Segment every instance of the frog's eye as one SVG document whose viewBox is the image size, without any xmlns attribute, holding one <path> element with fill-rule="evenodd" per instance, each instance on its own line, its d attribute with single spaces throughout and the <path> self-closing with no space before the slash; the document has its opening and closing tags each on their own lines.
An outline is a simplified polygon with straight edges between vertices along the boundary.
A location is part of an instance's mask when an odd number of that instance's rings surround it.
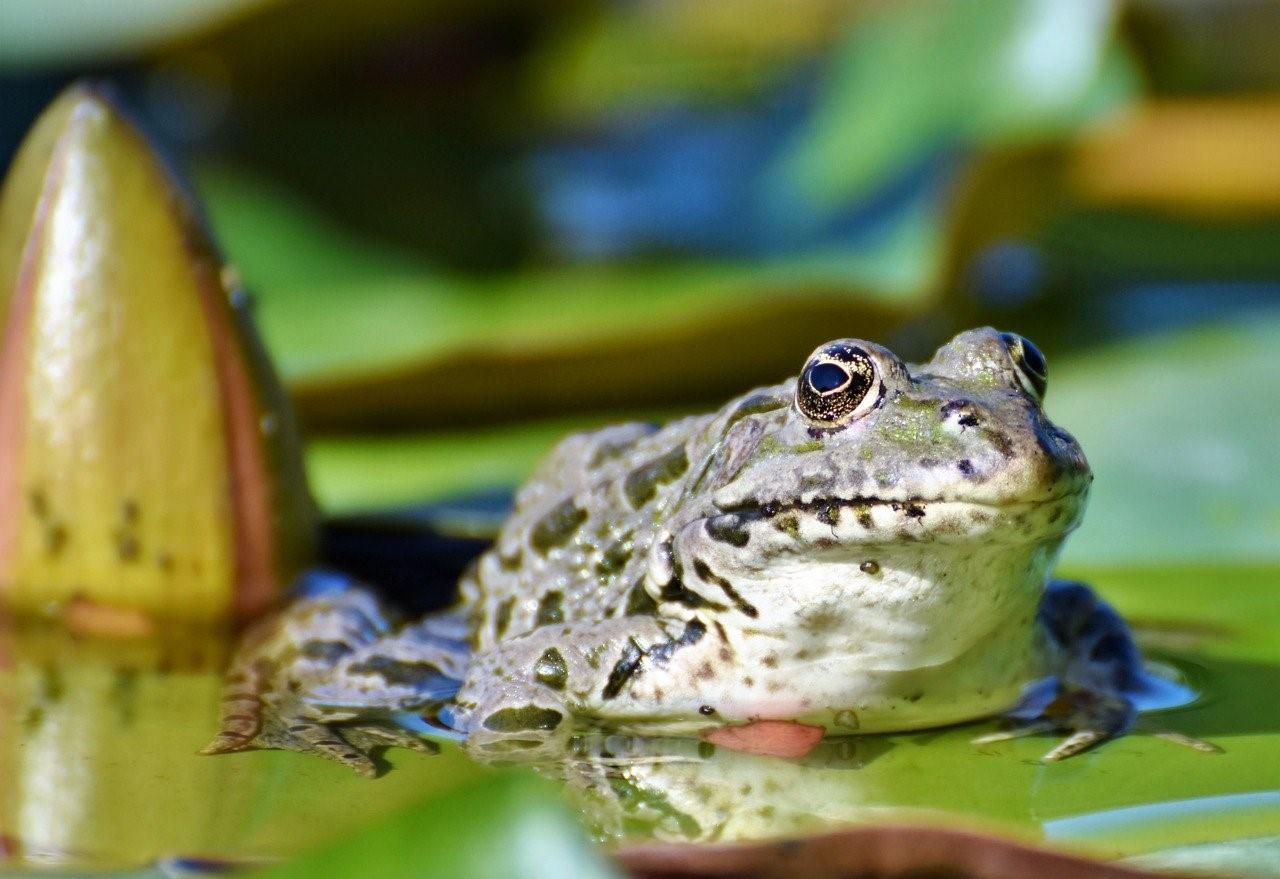
<svg viewBox="0 0 1280 879">
<path fill-rule="evenodd" d="M 1001 336 L 1013 361 L 1016 365 L 1019 381 L 1027 392 L 1038 400 L 1043 400 L 1047 387 L 1047 363 L 1041 351 L 1029 340 L 1017 334 L 1004 332 Z"/>
<path fill-rule="evenodd" d="M 814 352 L 802 371 L 796 387 L 796 405 L 800 413 L 815 427 L 828 428 L 840 426 L 859 417 L 875 405 L 880 395 L 872 390 L 879 385 L 874 362 L 862 349 L 850 345 L 835 343 L 823 347 Z"/>
</svg>

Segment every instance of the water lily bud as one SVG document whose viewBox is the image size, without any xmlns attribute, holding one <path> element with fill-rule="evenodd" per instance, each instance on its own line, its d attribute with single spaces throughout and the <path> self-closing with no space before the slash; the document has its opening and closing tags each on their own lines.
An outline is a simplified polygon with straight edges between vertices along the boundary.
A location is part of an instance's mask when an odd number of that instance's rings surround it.
<svg viewBox="0 0 1280 879">
<path fill-rule="evenodd" d="M 36 123 L 14 161 L 0 195 L 0 601 L 17 611 L 66 612 L 90 627 L 102 619 L 110 629 L 125 615 L 210 620 L 253 614 L 273 601 L 313 553 L 316 519 L 305 481 L 292 413 L 251 324 L 246 295 L 220 259 L 187 198 L 147 143 L 103 94 L 79 84 L 61 95 Z"/>
</svg>

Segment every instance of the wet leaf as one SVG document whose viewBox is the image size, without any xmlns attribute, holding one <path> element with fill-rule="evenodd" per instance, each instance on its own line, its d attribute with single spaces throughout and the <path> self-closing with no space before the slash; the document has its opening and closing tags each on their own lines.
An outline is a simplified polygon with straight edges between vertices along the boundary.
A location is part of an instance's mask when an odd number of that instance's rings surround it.
<svg viewBox="0 0 1280 879">
<path fill-rule="evenodd" d="M 481 782 L 423 802 L 357 834 L 281 866 L 255 875 L 280 878 L 325 875 L 358 876 L 374 879 L 401 877 L 456 879 L 462 877 L 603 877 L 616 875 L 590 843 L 549 784 L 517 771 L 494 775 Z"/>
<path fill-rule="evenodd" d="M 233 272 L 226 272 L 188 202 L 149 146 L 102 93 L 76 85 L 44 113 L 11 168 L 0 202 L 0 296 L 5 332 L 0 350 L 0 583 L 9 606 L 41 610 L 94 605 L 155 615 L 204 620 L 257 610 L 272 600 L 313 553 L 314 521 L 291 412 L 252 327 L 245 294 Z M 78 615 L 87 624 L 124 618 L 90 612 Z"/>
<path fill-rule="evenodd" d="M 1082 528 L 1067 542 L 1066 561 L 1087 564 L 1139 564 L 1153 560 L 1198 562 L 1280 559 L 1280 472 L 1275 465 L 1275 421 L 1268 401 L 1280 399 L 1280 358 L 1275 357 L 1275 341 L 1280 335 L 1280 314 L 1262 311 L 1249 319 L 1110 345 L 1051 362 L 1048 415 L 1071 431 L 1082 444 L 1096 476 Z"/>
</svg>

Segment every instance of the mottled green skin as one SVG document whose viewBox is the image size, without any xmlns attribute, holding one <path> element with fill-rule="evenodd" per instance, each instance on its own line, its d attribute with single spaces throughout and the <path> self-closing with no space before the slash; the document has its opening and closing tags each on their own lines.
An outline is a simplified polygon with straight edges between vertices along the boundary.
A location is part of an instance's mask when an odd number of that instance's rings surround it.
<svg viewBox="0 0 1280 879">
<path fill-rule="evenodd" d="M 665 425 L 628 424 L 568 437 L 550 454 L 521 492 L 495 546 L 462 585 L 477 654 L 451 716 L 465 729 L 509 703 L 536 704 L 648 731 L 686 733 L 731 721 L 776 717 L 863 731 L 933 726 L 997 712 L 1013 703 L 1024 684 L 1044 672 L 1046 659 L 1034 618 L 1047 573 L 1063 537 L 1079 520 L 1091 475 L 1076 441 L 1049 422 L 995 330 L 977 330 L 959 336 L 921 367 L 909 367 L 879 345 L 856 341 L 874 360 L 880 384 L 876 406 L 838 429 L 816 431 L 794 403 L 796 379 L 748 393 L 715 412 Z M 553 644 L 564 655 L 566 684 L 550 699 L 533 666 Z M 558 611 L 551 621 L 544 611 L 550 599 Z"/>
</svg>

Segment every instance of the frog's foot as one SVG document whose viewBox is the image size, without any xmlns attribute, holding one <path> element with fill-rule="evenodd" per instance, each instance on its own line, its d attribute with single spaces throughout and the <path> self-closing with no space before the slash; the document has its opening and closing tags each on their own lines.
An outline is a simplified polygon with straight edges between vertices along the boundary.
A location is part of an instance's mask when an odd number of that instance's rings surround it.
<svg viewBox="0 0 1280 879">
<path fill-rule="evenodd" d="M 1068 737 L 1044 756 L 1044 762 L 1055 762 L 1070 757 L 1129 731 L 1135 725 L 1139 704 L 1158 686 L 1146 669 L 1131 631 L 1120 615 L 1084 584 L 1056 580 L 1048 585 L 1037 615 L 1051 659 L 1051 676 L 1031 684 L 1006 716 L 1006 729 L 975 739 L 980 744 L 1044 732 L 1066 732 Z M 1203 751 L 1216 751 L 1213 745 L 1176 734 L 1163 736 Z"/>
<path fill-rule="evenodd" d="M 219 754 L 261 749 L 279 749 L 320 755 L 344 764 L 364 777 L 377 777 L 383 768 L 382 752 L 389 747 L 401 747 L 427 754 L 437 754 L 440 748 L 435 742 L 421 738 L 400 726 L 390 717 L 327 717 L 318 715 L 312 707 L 294 695 L 284 694 L 259 700 L 256 709 L 235 718 L 224 718 L 224 730 L 200 753 Z"/>
<path fill-rule="evenodd" d="M 1131 701 L 1121 694 L 1100 692 L 1060 685 L 1052 698 L 1045 702 L 1041 697 L 1044 690 L 1033 687 L 1018 706 L 1006 717 L 1004 729 L 973 739 L 973 743 L 980 745 L 1043 733 L 1066 732 L 1066 738 L 1042 756 L 1042 762 L 1056 762 L 1081 753 L 1112 738 L 1122 735 L 1132 727 L 1137 711 Z"/>
<path fill-rule="evenodd" d="M 399 629 L 373 593 L 350 584 L 339 575 L 314 575 L 303 582 L 302 596 L 277 615 L 261 621 L 244 637 L 226 677 L 219 732 L 202 753 L 218 754 L 270 747 L 324 755 L 350 766 L 362 775 L 377 775 L 381 749 L 398 745 L 425 753 L 438 753 L 435 743 L 421 739 L 395 721 L 395 712 L 407 705 L 426 705 L 446 699 L 455 691 L 468 659 L 466 645 L 457 639 L 453 615 L 446 615 Z"/>
</svg>

